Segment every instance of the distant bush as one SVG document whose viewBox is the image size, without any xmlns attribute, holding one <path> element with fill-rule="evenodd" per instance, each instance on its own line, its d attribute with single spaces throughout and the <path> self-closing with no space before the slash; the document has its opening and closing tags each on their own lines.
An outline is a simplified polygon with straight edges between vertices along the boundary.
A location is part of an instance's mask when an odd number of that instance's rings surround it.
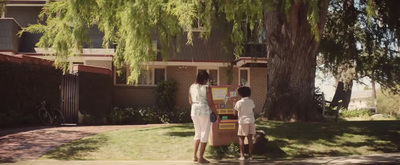
<svg viewBox="0 0 400 165">
<path fill-rule="evenodd" d="M 171 111 L 175 108 L 176 102 L 176 98 L 177 100 L 176 94 L 178 89 L 178 85 L 176 81 L 174 80 L 166 80 L 168 81 L 164 81 L 157 84 L 156 91 L 156 97 L 158 109 L 163 109 Z"/>
<path fill-rule="evenodd" d="M 0 128 L 2 127 L 6 127 L 22 125 L 32 124 L 39 123 L 39 121 L 31 114 L 26 114 L 21 112 L 15 111 L 9 111 L 7 112 L 0 112 Z"/>
<path fill-rule="evenodd" d="M 358 117 L 368 117 L 372 115 L 372 114 L 371 110 L 367 109 L 361 109 L 359 110 L 342 110 L 341 113 L 341 117 L 347 118 Z"/>
<path fill-rule="evenodd" d="M 399 112 L 399 98 L 400 96 L 398 94 L 394 94 L 389 91 L 380 89 L 382 90 L 377 90 L 377 109 L 378 113 L 394 115 Z M 371 107 L 376 105 L 374 105 L 374 101 L 372 98 L 368 103 Z"/>
<path fill-rule="evenodd" d="M 134 108 L 130 107 L 126 108 L 121 108 L 115 107 L 108 116 L 108 120 L 110 124 L 143 124 L 166 123 L 186 123 L 191 122 L 190 114 L 190 110 L 186 108 L 177 108 L 172 111 L 167 111 L 164 109 L 158 109 L 154 107 L 144 107 Z"/>
</svg>

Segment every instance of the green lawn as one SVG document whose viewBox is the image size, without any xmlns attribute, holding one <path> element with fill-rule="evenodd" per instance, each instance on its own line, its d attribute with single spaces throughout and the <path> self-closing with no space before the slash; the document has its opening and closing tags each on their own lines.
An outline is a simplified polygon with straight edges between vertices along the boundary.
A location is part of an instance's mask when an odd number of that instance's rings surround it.
<svg viewBox="0 0 400 165">
<path fill-rule="evenodd" d="M 255 156 L 260 159 L 283 158 L 295 158 L 325 156 L 358 155 L 392 152 L 400 152 L 400 121 L 395 120 L 391 121 L 349 121 L 322 123 L 291 123 L 264 121 L 257 122 L 257 129 L 261 129 L 266 132 L 269 142 L 265 145 L 266 153 Z M 129 129 L 107 132 L 88 137 L 66 144 L 51 151 L 44 155 L 41 159 L 82 160 L 191 160 L 193 151 L 192 145 L 194 132 L 192 123 L 172 126 L 140 129 Z M 208 154 L 208 157 L 215 158 L 214 155 Z M 226 158 L 233 156 L 227 155 Z"/>
<path fill-rule="evenodd" d="M 388 120 L 386 121 L 349 121 L 322 123 L 293 123 L 271 122 L 262 122 L 258 123 L 258 129 L 264 130 L 270 140 L 267 147 L 271 152 L 265 156 L 274 158 L 279 157 L 295 158 L 329 156 L 361 155 L 392 152 L 400 152 L 400 120 Z"/>
</svg>

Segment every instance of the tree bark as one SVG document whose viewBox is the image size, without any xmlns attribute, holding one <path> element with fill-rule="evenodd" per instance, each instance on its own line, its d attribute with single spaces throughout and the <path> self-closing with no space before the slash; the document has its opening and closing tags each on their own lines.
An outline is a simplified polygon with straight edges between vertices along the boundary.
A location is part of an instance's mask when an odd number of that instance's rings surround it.
<svg viewBox="0 0 400 165">
<path fill-rule="evenodd" d="M 355 79 L 355 68 L 353 64 L 355 60 L 358 55 L 356 44 L 356 39 L 354 35 L 354 28 L 352 28 L 355 24 L 357 19 L 357 15 L 355 11 L 354 4 L 354 0 L 343 0 L 344 17 L 344 21 L 348 28 L 344 31 L 345 39 L 343 43 L 343 47 L 347 47 L 345 54 L 348 56 L 346 61 L 340 64 L 337 69 L 339 74 L 337 75 L 336 79 L 339 80 L 337 86 L 334 96 L 330 105 L 331 108 L 337 107 L 342 108 L 348 109 L 348 106 L 351 100 L 352 87 L 353 83 L 353 79 Z M 347 86 L 345 89 L 345 85 Z"/>
<path fill-rule="evenodd" d="M 287 21 L 286 13 L 281 10 L 281 4 L 277 4 L 275 10 L 266 12 L 264 18 L 266 30 L 267 42 L 268 76 L 267 85 L 267 97 L 264 109 L 264 117 L 270 120 L 297 121 L 314 121 L 322 119 L 322 114 L 318 112 L 314 100 L 316 61 L 316 56 L 318 52 L 319 43 L 315 38 L 311 31 L 309 22 L 307 20 L 307 11 L 308 7 L 300 1 L 294 3 L 290 12 L 290 21 Z M 321 35 L 326 19 L 328 3 L 320 3 L 320 11 L 319 30 Z M 282 1 L 277 2 L 282 4 Z"/>
<path fill-rule="evenodd" d="M 400 92 L 399 95 L 399 108 L 398 115 L 400 115 Z"/>
<path fill-rule="evenodd" d="M 378 113 L 377 104 L 377 100 L 376 89 L 375 80 L 373 79 L 371 80 L 372 92 L 372 96 L 374 100 L 374 103 L 375 113 Z"/>
<path fill-rule="evenodd" d="M 399 39 L 397 39 L 398 43 L 399 57 L 400 55 L 400 36 L 399 33 L 397 38 Z M 398 115 L 400 115 L 400 92 L 399 95 L 399 108 Z"/>
<path fill-rule="evenodd" d="M 348 106 L 351 100 L 352 87 L 353 83 L 351 80 L 349 83 L 347 89 L 344 87 L 344 83 L 341 81 L 339 81 L 337 85 L 336 90 L 334 96 L 330 105 L 331 108 L 338 107 L 348 109 Z"/>
</svg>

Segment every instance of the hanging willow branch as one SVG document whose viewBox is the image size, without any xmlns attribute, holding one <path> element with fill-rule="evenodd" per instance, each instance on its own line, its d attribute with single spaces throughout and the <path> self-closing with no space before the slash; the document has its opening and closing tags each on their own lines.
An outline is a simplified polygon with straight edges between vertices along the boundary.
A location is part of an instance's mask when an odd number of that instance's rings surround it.
<svg viewBox="0 0 400 165">
<path fill-rule="evenodd" d="M 276 1 L 252 0 L 245 1 L 241 0 L 141 0 L 69 0 L 67 1 L 48 1 L 39 17 L 47 22 L 43 24 L 35 24 L 23 29 L 20 33 L 27 32 L 44 34 L 35 46 L 46 49 L 46 55 L 56 56 L 55 67 L 63 69 L 64 73 L 68 71 L 68 59 L 80 55 L 85 44 L 90 45 L 91 40 L 88 34 L 90 28 L 98 28 L 104 34 L 103 41 L 103 47 L 108 48 L 112 45 L 116 45 L 114 56 L 114 65 L 118 68 L 128 65 L 131 72 L 128 81 L 132 83 L 137 81 L 142 66 L 155 59 L 159 52 L 167 59 L 171 49 L 179 51 L 179 38 L 186 34 L 188 40 L 187 44 L 192 44 L 192 34 L 193 22 L 202 23 L 204 30 L 201 35 L 205 40 L 209 35 L 216 19 L 220 14 L 225 15 L 227 21 L 233 24 L 230 40 L 235 44 L 235 53 L 238 57 L 243 53 L 245 38 L 243 24 L 250 24 L 250 30 L 254 30 L 256 23 L 262 24 L 264 12 L 276 9 Z M 292 3 L 301 2 L 309 6 L 308 11 L 308 19 L 317 40 L 319 39 L 318 23 L 319 19 L 319 5 L 322 0 L 286 0 L 285 11 L 289 11 Z M 153 42 L 157 38 L 162 49 L 154 49 Z"/>
</svg>

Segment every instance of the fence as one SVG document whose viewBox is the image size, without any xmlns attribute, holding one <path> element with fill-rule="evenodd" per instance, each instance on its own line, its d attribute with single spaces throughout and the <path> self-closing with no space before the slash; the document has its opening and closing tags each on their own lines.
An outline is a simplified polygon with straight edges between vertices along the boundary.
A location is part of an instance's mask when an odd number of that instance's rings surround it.
<svg viewBox="0 0 400 165">
<path fill-rule="evenodd" d="M 105 119 L 112 108 L 112 92 L 113 82 L 112 71 L 108 69 L 89 66 L 81 65 L 74 65 L 74 69 L 75 74 L 71 75 L 71 74 L 63 76 L 62 99 L 62 110 L 66 115 L 68 121 L 72 123 L 85 124 L 105 124 Z"/>
<path fill-rule="evenodd" d="M 21 55 L 15 56 L 4 55 L 0 54 L 0 127 L 24 124 L 29 124 L 38 122 L 36 119 L 37 113 L 35 106 L 43 100 L 46 100 L 48 104 L 55 106 L 59 105 L 60 97 L 60 90 L 59 90 L 62 72 L 59 70 L 54 69 L 51 62 L 31 57 Z"/>
</svg>

